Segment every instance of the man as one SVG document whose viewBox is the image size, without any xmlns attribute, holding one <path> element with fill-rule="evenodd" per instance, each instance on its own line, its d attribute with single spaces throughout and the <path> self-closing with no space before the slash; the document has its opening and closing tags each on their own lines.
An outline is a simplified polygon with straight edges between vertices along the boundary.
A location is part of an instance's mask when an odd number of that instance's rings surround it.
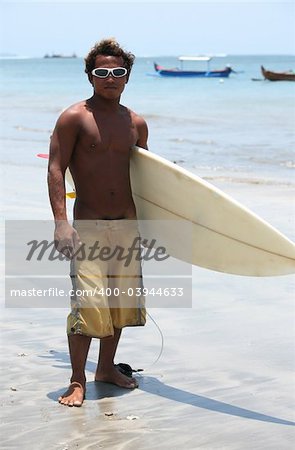
<svg viewBox="0 0 295 450">
<path fill-rule="evenodd" d="M 70 258 L 83 240 L 89 245 L 95 241 L 123 245 L 128 247 L 138 234 L 136 223 L 136 212 L 130 185 L 129 170 L 129 160 L 134 144 L 147 149 L 148 130 L 145 120 L 119 103 L 121 95 L 129 78 L 135 55 L 124 51 L 114 39 L 107 39 L 95 44 L 85 59 L 85 70 L 94 92 L 91 98 L 73 105 L 63 112 L 57 121 L 51 140 L 50 148 L 48 182 L 50 199 L 55 221 L 55 241 L 58 249 Z M 137 388 L 136 380 L 121 373 L 114 364 L 114 358 L 123 327 L 128 326 L 145 325 L 145 309 L 140 305 L 123 307 L 119 300 L 119 307 L 110 308 L 105 294 L 93 299 L 85 298 L 73 299 L 71 312 L 68 318 L 67 332 L 72 369 L 71 383 L 68 389 L 59 399 L 60 404 L 71 406 L 81 406 L 85 397 L 85 365 L 92 337 L 100 338 L 100 351 L 95 380 L 109 382 L 124 388 Z M 93 276 L 99 288 L 109 286 L 120 287 L 120 283 L 127 279 L 130 286 L 135 287 L 140 284 L 140 263 L 134 261 L 118 276 L 118 265 L 110 276 L 110 267 L 98 261 L 90 262 L 86 259 L 81 262 L 73 261 L 72 273 L 73 285 L 77 288 L 93 286 Z M 74 207 L 74 218 L 77 225 L 71 226 L 67 219 L 65 196 L 65 172 L 68 166 L 74 179 L 76 190 L 76 199 Z"/>
</svg>

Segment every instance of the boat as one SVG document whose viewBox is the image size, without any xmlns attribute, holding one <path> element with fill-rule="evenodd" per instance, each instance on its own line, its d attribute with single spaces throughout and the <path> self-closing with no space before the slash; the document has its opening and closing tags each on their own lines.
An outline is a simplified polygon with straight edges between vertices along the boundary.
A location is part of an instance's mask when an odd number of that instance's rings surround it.
<svg viewBox="0 0 295 450">
<path fill-rule="evenodd" d="M 275 72 L 267 70 L 262 66 L 261 67 L 261 71 L 264 78 L 270 81 L 295 81 L 295 72 L 291 71 L 281 72 Z"/>
<path fill-rule="evenodd" d="M 77 58 L 77 56 L 74 52 L 72 55 L 69 55 L 57 54 L 54 53 L 50 55 L 45 53 L 44 58 L 48 59 L 46 58 Z"/>
<path fill-rule="evenodd" d="M 154 68 L 158 75 L 162 76 L 171 77 L 210 77 L 208 78 L 220 77 L 224 78 L 229 76 L 231 72 L 234 72 L 232 68 L 228 66 L 223 69 L 217 70 L 210 70 L 210 62 L 213 57 L 211 56 L 181 56 L 177 59 L 181 62 L 181 67 L 171 68 L 171 69 L 163 67 L 158 64 L 154 62 Z M 207 70 L 188 70 L 183 68 L 183 61 L 203 61 L 207 62 Z"/>
</svg>

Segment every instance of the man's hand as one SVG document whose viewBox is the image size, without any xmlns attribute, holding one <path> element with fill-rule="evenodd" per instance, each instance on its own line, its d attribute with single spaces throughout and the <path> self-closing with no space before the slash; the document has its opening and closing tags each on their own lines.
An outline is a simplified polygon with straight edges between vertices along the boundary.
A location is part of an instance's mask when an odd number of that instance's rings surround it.
<svg viewBox="0 0 295 450">
<path fill-rule="evenodd" d="M 61 220 L 56 222 L 56 226 L 54 236 L 55 246 L 58 251 L 63 254 L 69 259 L 72 259 L 75 252 L 82 244 L 80 240 L 79 236 L 76 230 L 65 220 Z"/>
</svg>

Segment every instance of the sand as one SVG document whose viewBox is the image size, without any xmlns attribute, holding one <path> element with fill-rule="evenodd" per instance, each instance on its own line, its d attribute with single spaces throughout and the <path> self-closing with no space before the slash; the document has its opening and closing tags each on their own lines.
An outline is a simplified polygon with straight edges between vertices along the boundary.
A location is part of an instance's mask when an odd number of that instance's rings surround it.
<svg viewBox="0 0 295 450">
<path fill-rule="evenodd" d="M 146 369 L 138 374 L 139 388 L 132 391 L 93 381 L 98 351 L 98 340 L 93 340 L 87 365 L 87 396 L 82 408 L 70 408 L 59 405 L 56 398 L 65 390 L 71 373 L 65 331 L 66 309 L 5 309 L 2 289 L 1 359 L 2 363 L 1 396 L 1 449 L 47 450 L 106 449 L 122 450 L 175 449 L 278 450 L 291 449 L 295 439 L 294 394 L 294 277 L 255 278 L 232 276 L 195 268 L 193 274 L 193 307 L 184 309 L 151 309 L 149 312 L 160 328 L 164 338 L 163 352 L 159 360 L 155 363 L 161 349 L 161 335 L 150 318 L 144 328 L 125 329 L 116 360 L 129 363 L 135 368 Z M 4 215 L 6 219 L 51 218 L 44 181 L 46 172 L 37 167 L 3 166 L 1 178 L 5 188 Z M 225 183 L 220 181 L 218 186 L 245 204 L 294 240 L 294 205 L 290 188 L 285 186 Z M 1 253 L 3 258 L 4 237 L 2 232 Z"/>
</svg>

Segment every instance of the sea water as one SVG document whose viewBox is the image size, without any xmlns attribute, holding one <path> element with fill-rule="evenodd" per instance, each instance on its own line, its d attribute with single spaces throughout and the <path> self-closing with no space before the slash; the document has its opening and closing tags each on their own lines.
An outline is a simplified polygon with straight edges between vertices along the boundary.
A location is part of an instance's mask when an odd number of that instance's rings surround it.
<svg viewBox="0 0 295 450">
<path fill-rule="evenodd" d="M 157 76 L 153 67 L 154 61 L 166 67 L 177 67 L 177 57 L 137 58 L 129 81 L 121 98 L 121 102 L 145 118 L 149 127 L 149 149 L 209 180 L 225 179 L 247 183 L 264 183 L 294 185 L 295 97 L 295 82 L 271 82 L 263 80 L 260 70 L 261 64 L 273 71 L 295 70 L 295 56 L 228 56 L 221 59 L 212 59 L 211 68 L 223 68 L 229 63 L 235 71 L 229 78 L 168 78 Z M 1 75 L 1 129 L 0 133 L 1 163 L 23 166 L 40 166 L 45 164 L 36 157 L 36 153 L 47 153 L 51 132 L 60 113 L 68 106 L 92 95 L 92 88 L 84 71 L 84 58 L 68 59 L 53 59 L 35 58 L 31 59 L 0 59 Z M 197 63 L 193 68 L 204 69 L 204 63 Z"/>
</svg>

